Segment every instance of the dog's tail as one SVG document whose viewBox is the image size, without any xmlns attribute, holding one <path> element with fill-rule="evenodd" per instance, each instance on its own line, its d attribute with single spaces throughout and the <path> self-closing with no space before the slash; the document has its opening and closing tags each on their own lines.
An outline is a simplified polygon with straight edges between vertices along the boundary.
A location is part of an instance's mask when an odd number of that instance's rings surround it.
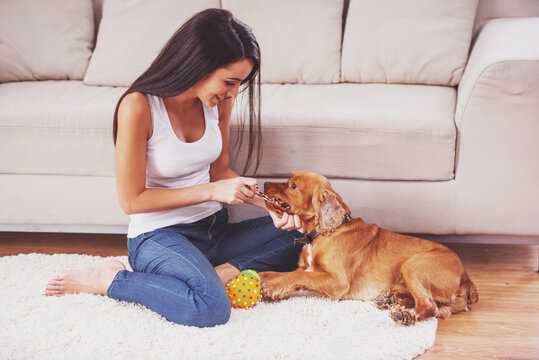
<svg viewBox="0 0 539 360">
<path fill-rule="evenodd" d="M 477 286 L 472 282 L 470 278 L 466 272 L 463 272 L 462 276 L 461 277 L 461 281 L 460 288 L 466 293 L 467 299 L 467 303 L 469 304 L 473 304 L 477 303 L 479 299 L 479 295 Z"/>
</svg>

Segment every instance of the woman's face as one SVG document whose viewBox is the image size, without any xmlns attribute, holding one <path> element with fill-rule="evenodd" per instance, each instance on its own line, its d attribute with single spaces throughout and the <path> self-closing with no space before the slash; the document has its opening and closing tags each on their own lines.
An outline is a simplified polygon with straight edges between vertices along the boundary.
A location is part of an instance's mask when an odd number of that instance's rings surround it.
<svg viewBox="0 0 539 360">
<path fill-rule="evenodd" d="M 254 63 L 251 59 L 246 58 L 217 69 L 198 82 L 195 86 L 198 98 L 209 107 L 213 107 L 223 100 L 230 98 L 236 98 L 238 93 L 241 82 L 251 73 Z"/>
</svg>

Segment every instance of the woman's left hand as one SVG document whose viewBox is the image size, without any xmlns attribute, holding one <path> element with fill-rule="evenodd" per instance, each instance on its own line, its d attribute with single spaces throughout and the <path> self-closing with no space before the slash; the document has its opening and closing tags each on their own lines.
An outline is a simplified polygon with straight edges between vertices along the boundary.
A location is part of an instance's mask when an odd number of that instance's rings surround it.
<svg viewBox="0 0 539 360">
<path fill-rule="evenodd" d="M 297 230 L 302 233 L 304 233 L 303 224 L 301 220 L 298 215 L 293 215 L 283 212 L 282 218 L 272 211 L 268 211 L 273 220 L 275 227 L 280 229 L 289 231 L 292 230 Z"/>
</svg>

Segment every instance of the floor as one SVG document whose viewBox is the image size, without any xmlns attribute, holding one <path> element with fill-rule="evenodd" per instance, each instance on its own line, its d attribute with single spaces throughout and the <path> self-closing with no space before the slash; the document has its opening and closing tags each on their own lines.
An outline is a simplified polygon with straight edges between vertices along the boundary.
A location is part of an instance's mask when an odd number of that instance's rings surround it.
<svg viewBox="0 0 539 360">
<path fill-rule="evenodd" d="M 539 275 L 537 271 L 539 245 L 461 244 L 445 244 L 455 251 L 461 258 L 470 276 L 479 289 L 480 301 L 471 307 L 471 311 L 458 314 L 445 321 L 440 320 L 435 345 L 418 359 L 430 359 L 539 359 Z M 22 253 L 75 253 L 105 256 L 118 256 L 127 254 L 125 237 L 121 235 L 46 233 L 20 233 L 0 232 L 0 256 L 16 255 Z"/>
</svg>

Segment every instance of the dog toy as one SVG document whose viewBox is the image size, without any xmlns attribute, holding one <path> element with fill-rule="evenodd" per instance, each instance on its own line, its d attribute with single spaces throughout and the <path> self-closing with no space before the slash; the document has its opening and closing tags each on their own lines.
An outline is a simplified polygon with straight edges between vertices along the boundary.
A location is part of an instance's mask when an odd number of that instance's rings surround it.
<svg viewBox="0 0 539 360">
<path fill-rule="evenodd" d="M 278 208 L 283 211 L 288 212 L 291 210 L 290 206 L 286 203 L 275 197 L 271 197 L 260 191 L 258 185 L 254 185 L 254 191 L 257 196 L 261 197 L 267 202 Z"/>
<path fill-rule="evenodd" d="M 237 276 L 231 279 L 226 286 L 226 290 L 232 307 L 238 309 L 246 309 L 254 307 L 261 299 L 261 291 L 260 278 L 257 272 L 253 270 L 244 270 Z"/>
<path fill-rule="evenodd" d="M 256 271 L 248 269 L 241 272 L 243 274 L 256 278 L 260 283 L 261 281 L 260 277 Z"/>
</svg>

